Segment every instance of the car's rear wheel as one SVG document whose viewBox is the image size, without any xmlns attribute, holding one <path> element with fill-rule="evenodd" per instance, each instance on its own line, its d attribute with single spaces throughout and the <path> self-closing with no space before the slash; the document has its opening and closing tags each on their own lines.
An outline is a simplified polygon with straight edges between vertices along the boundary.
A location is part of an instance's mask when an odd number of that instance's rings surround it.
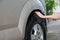
<svg viewBox="0 0 60 40">
<path fill-rule="evenodd" d="M 36 14 L 33 14 L 27 23 L 25 31 L 25 40 L 46 40 L 46 20 L 38 17 Z"/>
</svg>

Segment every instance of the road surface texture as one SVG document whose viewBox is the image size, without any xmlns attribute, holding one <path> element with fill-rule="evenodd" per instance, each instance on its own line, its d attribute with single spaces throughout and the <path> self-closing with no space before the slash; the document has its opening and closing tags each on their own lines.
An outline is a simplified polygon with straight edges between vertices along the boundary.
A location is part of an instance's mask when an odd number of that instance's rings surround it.
<svg viewBox="0 0 60 40">
<path fill-rule="evenodd" d="M 48 29 L 47 38 L 47 40 L 60 40 L 60 20 L 55 20 L 57 21 L 52 21 L 47 25 Z"/>
</svg>

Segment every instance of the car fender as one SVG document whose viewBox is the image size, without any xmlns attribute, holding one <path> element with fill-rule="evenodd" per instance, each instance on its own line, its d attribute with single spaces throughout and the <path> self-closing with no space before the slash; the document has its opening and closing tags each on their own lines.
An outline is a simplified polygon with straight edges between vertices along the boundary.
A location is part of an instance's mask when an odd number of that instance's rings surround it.
<svg viewBox="0 0 60 40">
<path fill-rule="evenodd" d="M 24 6 L 21 12 L 19 20 L 18 27 L 20 33 L 20 37 L 23 38 L 24 38 L 25 30 L 26 24 L 29 16 L 31 12 L 35 9 L 39 9 L 44 13 L 45 13 L 45 9 L 42 4 L 39 0 L 29 0 Z"/>
</svg>

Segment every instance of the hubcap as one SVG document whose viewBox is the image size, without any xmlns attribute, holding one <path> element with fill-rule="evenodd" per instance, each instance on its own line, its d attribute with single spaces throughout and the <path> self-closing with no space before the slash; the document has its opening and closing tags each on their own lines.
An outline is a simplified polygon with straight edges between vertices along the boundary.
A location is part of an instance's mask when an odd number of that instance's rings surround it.
<svg viewBox="0 0 60 40">
<path fill-rule="evenodd" d="M 31 40 L 43 40 L 43 32 L 40 25 L 39 24 L 35 24 L 32 29 L 31 32 Z"/>
</svg>

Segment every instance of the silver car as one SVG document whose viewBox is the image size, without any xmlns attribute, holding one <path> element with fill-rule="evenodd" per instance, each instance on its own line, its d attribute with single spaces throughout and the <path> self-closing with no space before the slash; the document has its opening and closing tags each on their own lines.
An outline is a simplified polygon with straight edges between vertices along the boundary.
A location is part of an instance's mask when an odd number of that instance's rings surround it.
<svg viewBox="0 0 60 40">
<path fill-rule="evenodd" d="M 46 19 L 39 18 L 35 13 L 35 11 L 39 11 L 40 12 L 44 15 L 46 15 L 45 12 L 46 14 L 45 1 L 46 0 L 0 0 L 0 40 L 46 40 L 46 29 L 47 31 L 46 23 Z"/>
</svg>

